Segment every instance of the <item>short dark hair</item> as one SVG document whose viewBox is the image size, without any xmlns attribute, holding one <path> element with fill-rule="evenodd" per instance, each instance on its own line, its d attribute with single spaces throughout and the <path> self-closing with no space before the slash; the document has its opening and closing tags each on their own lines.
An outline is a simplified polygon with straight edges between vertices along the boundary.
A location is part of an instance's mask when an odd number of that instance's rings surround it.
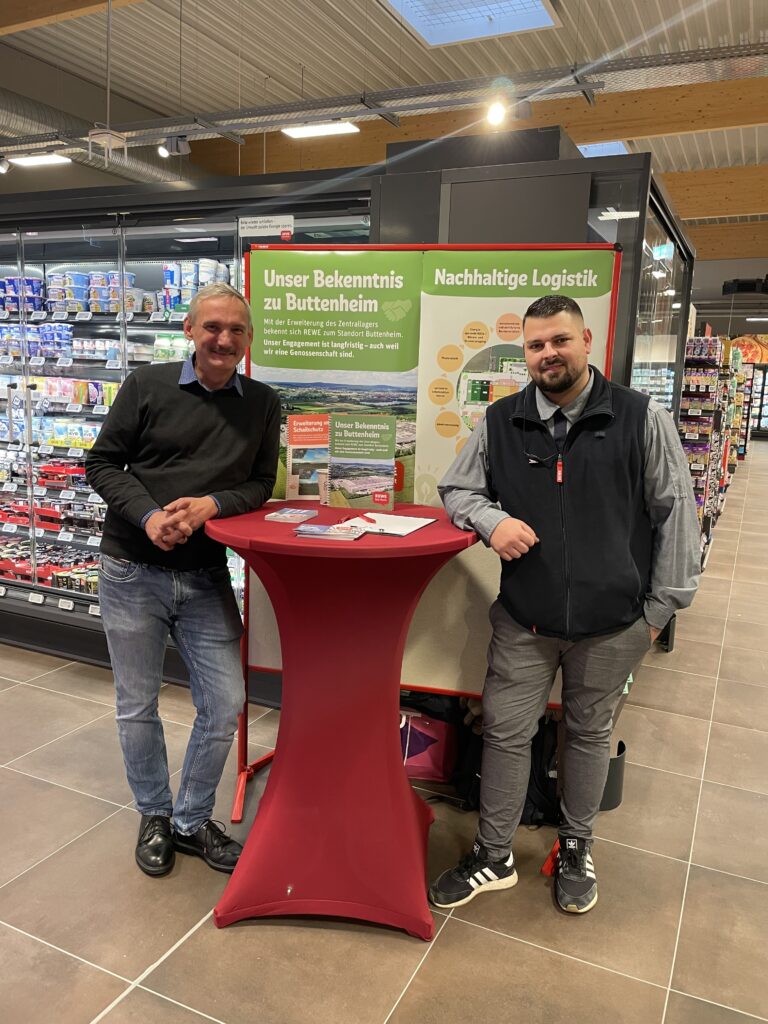
<svg viewBox="0 0 768 1024">
<path fill-rule="evenodd" d="M 583 320 L 583 314 L 579 305 L 570 297 L 563 295 L 546 295 L 534 301 L 525 312 L 523 319 L 523 326 L 528 318 L 548 318 L 557 315 L 563 311 L 579 317 Z"/>
</svg>

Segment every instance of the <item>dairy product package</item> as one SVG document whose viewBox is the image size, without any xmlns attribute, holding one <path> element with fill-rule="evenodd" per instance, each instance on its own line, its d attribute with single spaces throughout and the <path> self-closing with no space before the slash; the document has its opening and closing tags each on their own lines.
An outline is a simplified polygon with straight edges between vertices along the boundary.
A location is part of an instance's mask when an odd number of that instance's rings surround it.
<svg viewBox="0 0 768 1024">
<path fill-rule="evenodd" d="M 73 312 L 86 311 L 90 308 L 87 300 L 73 299 L 75 298 L 68 298 L 65 303 L 66 309 L 69 312 Z"/>
<path fill-rule="evenodd" d="M 192 299 L 198 293 L 198 289 L 195 285 L 190 287 L 182 287 L 180 290 L 180 298 L 181 304 L 188 306 Z"/>
<path fill-rule="evenodd" d="M 23 295 L 28 296 L 42 296 L 43 290 L 43 282 L 41 279 L 26 277 L 22 278 L 18 277 L 7 277 L 5 280 L 5 291 L 6 295 L 19 296 Z"/>
<path fill-rule="evenodd" d="M 144 291 L 142 296 L 141 307 L 141 312 L 150 313 L 156 311 L 157 309 L 156 293 L 148 291 Z"/>
<path fill-rule="evenodd" d="M 177 287 L 166 287 L 163 292 L 163 308 L 172 311 L 181 303 L 181 289 Z"/>
<path fill-rule="evenodd" d="M 173 336 L 165 333 L 158 333 L 155 338 L 153 349 L 153 360 L 156 362 L 167 362 L 173 358 L 173 351 L 171 341 Z"/>
<path fill-rule="evenodd" d="M 63 283 L 65 287 L 81 288 L 87 289 L 89 285 L 89 276 L 87 273 L 71 272 L 67 272 L 63 275 L 64 279 Z"/>
<path fill-rule="evenodd" d="M 83 436 L 82 433 L 82 423 L 74 420 L 69 420 L 67 424 L 67 442 L 70 447 L 82 447 Z"/>
<path fill-rule="evenodd" d="M 219 262 L 216 267 L 215 276 L 216 282 L 226 283 L 230 283 L 230 272 L 227 265 Z"/>
<path fill-rule="evenodd" d="M 195 287 L 199 284 L 199 263 L 195 260 L 186 260 L 180 262 L 181 275 L 180 287 L 184 288 Z"/>
<path fill-rule="evenodd" d="M 199 259 L 198 283 L 201 288 L 216 281 L 216 271 L 219 264 L 216 260 L 205 258 Z"/>
<path fill-rule="evenodd" d="M 103 384 L 99 381 L 87 381 L 87 388 L 88 396 L 87 400 L 89 404 L 96 405 L 104 404 L 103 400 L 104 396 Z"/>
<path fill-rule="evenodd" d="M 189 342 L 183 335 L 173 335 L 171 342 L 172 360 L 177 360 L 182 361 L 186 360 L 193 349 L 193 343 Z"/>
<path fill-rule="evenodd" d="M 88 273 L 89 283 L 89 287 L 105 287 L 108 283 L 108 276 L 107 272 L 93 271 Z"/>
<path fill-rule="evenodd" d="M 110 295 L 111 289 L 107 286 L 97 286 L 91 285 L 87 290 L 87 298 L 90 300 L 95 300 L 101 302 L 108 302 L 112 296 Z"/>
<path fill-rule="evenodd" d="M 50 272 L 46 276 L 48 287 L 63 287 L 65 283 L 65 275 L 62 273 L 58 273 Z"/>
<path fill-rule="evenodd" d="M 136 276 L 135 273 L 125 272 L 121 281 L 120 273 L 116 271 L 114 272 L 109 272 L 107 282 L 111 287 L 120 289 L 121 287 L 130 288 L 134 288 Z"/>
<path fill-rule="evenodd" d="M 81 429 L 82 447 L 86 449 L 92 448 L 98 436 L 99 430 L 99 424 L 95 423 L 83 423 Z"/>
<path fill-rule="evenodd" d="M 172 288 L 177 289 L 181 287 L 181 264 L 177 262 L 163 263 L 163 277 L 164 289 Z"/>
</svg>

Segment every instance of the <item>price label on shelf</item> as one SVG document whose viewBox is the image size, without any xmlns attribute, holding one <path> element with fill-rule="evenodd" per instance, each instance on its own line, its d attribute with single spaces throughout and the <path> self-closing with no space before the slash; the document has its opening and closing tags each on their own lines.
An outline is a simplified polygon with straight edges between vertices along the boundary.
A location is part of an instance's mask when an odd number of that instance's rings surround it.
<svg viewBox="0 0 768 1024">
<path fill-rule="evenodd" d="M 148 322 L 152 323 L 165 322 L 166 316 L 164 311 L 155 311 L 150 313 L 149 320 Z"/>
<path fill-rule="evenodd" d="M 690 416 L 699 416 L 703 413 L 701 408 L 693 408 L 693 407 L 686 410 L 687 414 Z"/>
<path fill-rule="evenodd" d="M 62 610 L 69 611 L 73 611 L 75 606 L 73 600 L 66 598 L 60 598 L 58 601 L 58 608 Z"/>
<path fill-rule="evenodd" d="M 8 492 L 15 493 L 18 488 L 18 484 L 14 482 L 5 482 L 2 487 L 2 492 Z"/>
<path fill-rule="evenodd" d="M 94 314 L 90 311 L 77 311 L 75 318 L 76 322 L 81 322 L 90 321 Z"/>
<path fill-rule="evenodd" d="M 13 361 L 13 357 L 10 355 L 2 355 L 0 358 L 0 365 L 7 366 L 12 365 Z"/>
<path fill-rule="evenodd" d="M 11 442 L 8 447 L 9 452 L 20 452 L 22 447 L 21 442 Z"/>
<path fill-rule="evenodd" d="M 39 414 L 43 414 L 47 413 L 50 408 L 51 404 L 50 398 L 46 396 L 40 399 L 35 405 L 35 409 Z"/>
<path fill-rule="evenodd" d="M 106 361 L 105 366 L 106 369 L 112 369 L 112 370 L 121 368 L 121 361 L 118 359 L 110 359 Z"/>
<path fill-rule="evenodd" d="M 102 503 L 102 500 L 98 494 L 93 492 L 88 495 L 87 502 L 93 504 L 98 504 Z"/>
<path fill-rule="evenodd" d="M 93 604 L 88 607 L 88 614 L 93 616 L 100 617 L 101 615 L 100 609 L 99 605 Z"/>
<path fill-rule="evenodd" d="M 38 605 L 43 605 L 45 602 L 45 594 L 35 592 L 31 592 L 28 597 L 28 602 Z"/>
<path fill-rule="evenodd" d="M 30 358 L 29 362 L 30 366 L 35 367 L 40 367 L 44 366 L 46 361 L 44 356 L 35 356 Z"/>
<path fill-rule="evenodd" d="M 695 440 L 699 438 L 699 432 L 685 432 L 684 436 L 686 440 Z"/>
<path fill-rule="evenodd" d="M 108 406 L 101 404 L 103 405 L 95 405 L 92 410 L 94 415 L 101 416 L 106 416 L 109 410 Z"/>
<path fill-rule="evenodd" d="M 73 364 L 73 359 L 70 357 L 62 357 L 64 356 L 58 358 L 56 362 L 56 366 L 60 368 L 70 368 Z"/>
<path fill-rule="evenodd" d="M 175 323 L 181 323 L 186 319 L 187 313 L 183 311 L 174 311 L 170 313 L 170 322 Z"/>
<path fill-rule="evenodd" d="M 7 591 L 6 587 L 4 586 L 0 586 L 0 597 L 4 597 L 6 595 Z"/>
<path fill-rule="evenodd" d="M 17 531 L 17 524 L 9 523 L 5 522 L 2 527 L 2 532 L 8 534 L 15 534 Z"/>
<path fill-rule="evenodd" d="M 35 497 L 45 497 L 47 493 L 47 487 L 38 485 L 35 485 L 33 489 L 33 493 Z"/>
<path fill-rule="evenodd" d="M 66 321 L 69 315 L 67 311 L 54 311 L 52 314 L 52 320 L 57 321 Z"/>
<path fill-rule="evenodd" d="M 57 535 L 57 539 L 62 542 L 72 542 L 74 539 L 74 534 L 70 531 L 62 531 Z"/>
<path fill-rule="evenodd" d="M 15 393 L 12 400 L 12 407 L 15 409 L 20 409 L 23 405 L 23 397 Z"/>
<path fill-rule="evenodd" d="M 68 456 L 75 458 L 82 458 L 84 455 L 84 449 L 81 447 L 70 447 L 67 452 Z"/>
<path fill-rule="evenodd" d="M 706 465 L 701 463 L 691 463 L 690 468 L 697 471 L 706 469 Z"/>
<path fill-rule="evenodd" d="M 38 310 L 34 310 L 30 316 L 30 320 L 34 322 L 38 321 L 42 321 L 46 319 L 47 315 L 47 311 Z"/>
<path fill-rule="evenodd" d="M 44 538 L 45 534 L 45 529 L 40 527 L 36 527 L 34 531 L 35 536 L 38 540 Z"/>
<path fill-rule="evenodd" d="M 87 541 L 87 545 L 91 547 L 99 547 L 101 540 L 101 535 L 90 535 Z"/>
<path fill-rule="evenodd" d="M 75 490 L 71 489 L 65 489 L 60 492 L 60 499 L 66 501 L 70 501 L 75 499 L 76 495 Z"/>
<path fill-rule="evenodd" d="M 134 316 L 133 311 L 125 312 L 117 312 L 116 318 L 116 322 L 120 323 L 125 322 L 127 323 L 132 321 Z"/>
<path fill-rule="evenodd" d="M 38 449 L 38 455 L 52 455 L 54 450 L 53 446 L 49 445 L 41 445 Z"/>
<path fill-rule="evenodd" d="M 8 320 L 9 318 L 9 311 L 5 310 L 0 310 L 0 320 Z"/>
<path fill-rule="evenodd" d="M 68 413 L 82 413 L 83 409 L 82 403 L 68 403 L 65 410 Z"/>
</svg>

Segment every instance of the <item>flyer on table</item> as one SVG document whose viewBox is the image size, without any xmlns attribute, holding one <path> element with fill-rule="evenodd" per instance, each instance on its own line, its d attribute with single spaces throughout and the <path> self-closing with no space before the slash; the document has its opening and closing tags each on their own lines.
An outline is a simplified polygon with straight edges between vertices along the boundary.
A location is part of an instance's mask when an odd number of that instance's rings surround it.
<svg viewBox="0 0 768 1024">
<path fill-rule="evenodd" d="M 395 417 L 383 415 L 366 416 L 333 414 L 330 418 L 330 443 L 328 499 L 330 505 L 339 507 L 393 509 L 396 476 L 395 459 L 396 424 Z"/>
</svg>

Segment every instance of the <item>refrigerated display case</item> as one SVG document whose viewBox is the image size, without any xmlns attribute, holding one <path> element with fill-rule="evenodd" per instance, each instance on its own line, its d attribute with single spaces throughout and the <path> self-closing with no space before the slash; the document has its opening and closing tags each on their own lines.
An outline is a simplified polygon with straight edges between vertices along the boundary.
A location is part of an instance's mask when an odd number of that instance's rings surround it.
<svg viewBox="0 0 768 1024">
<path fill-rule="evenodd" d="M 768 364 L 755 364 L 752 387 L 752 400 L 750 417 L 751 427 L 751 437 L 762 438 L 768 437 Z"/>
<path fill-rule="evenodd" d="M 182 329 L 189 303 L 199 287 L 222 280 L 241 288 L 243 257 L 253 241 L 279 242 L 280 234 L 253 234 L 252 204 L 241 201 L 218 212 L 176 204 L 169 210 L 120 215 L 98 214 L 69 225 L 65 216 L 0 234 L 0 639 L 99 662 L 107 661 L 98 602 L 98 558 L 105 504 L 85 482 L 84 461 L 124 380 L 140 364 L 184 360 L 190 350 Z M 337 210 L 305 210 L 294 221 L 295 236 L 304 243 L 368 241 L 368 203 L 357 203 L 354 196 L 336 201 Z M 246 575 L 240 559 L 231 551 L 228 558 L 235 593 L 242 609 Z M 186 678 L 183 664 L 171 645 L 166 667 L 167 678 Z"/>
</svg>

